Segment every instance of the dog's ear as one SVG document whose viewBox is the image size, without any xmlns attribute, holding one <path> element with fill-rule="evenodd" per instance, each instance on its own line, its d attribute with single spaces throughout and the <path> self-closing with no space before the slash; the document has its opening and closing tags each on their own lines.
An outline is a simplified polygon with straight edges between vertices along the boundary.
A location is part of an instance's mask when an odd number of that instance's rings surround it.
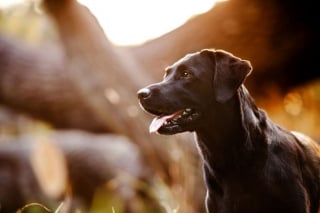
<svg viewBox="0 0 320 213">
<path fill-rule="evenodd" d="M 214 73 L 213 82 L 214 93 L 216 101 L 221 103 L 225 102 L 231 98 L 237 91 L 246 78 L 251 72 L 252 68 L 250 62 L 236 57 L 231 54 L 221 50 L 219 50 L 214 52 L 215 60 L 215 69 Z"/>
</svg>

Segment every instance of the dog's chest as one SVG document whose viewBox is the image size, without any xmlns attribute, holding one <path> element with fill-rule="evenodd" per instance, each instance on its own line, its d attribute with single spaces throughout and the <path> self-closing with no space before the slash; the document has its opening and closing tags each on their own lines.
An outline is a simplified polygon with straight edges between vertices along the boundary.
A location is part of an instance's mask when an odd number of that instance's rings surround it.
<svg viewBox="0 0 320 213">
<path fill-rule="evenodd" d="M 250 184 L 246 181 L 241 181 L 241 180 L 237 182 L 233 181 L 224 182 L 220 185 L 221 187 L 221 191 L 214 187 L 208 187 L 209 192 L 211 189 L 211 195 L 212 195 L 211 199 L 215 205 L 214 209 L 218 209 L 218 212 L 229 213 L 235 213 L 235 212 L 239 213 L 244 212 L 248 213 L 255 212 L 264 212 L 264 209 L 268 209 L 268 205 L 263 203 L 263 201 L 266 201 L 265 197 L 261 197 L 266 195 L 258 192 L 261 192 L 260 187 L 254 183 Z"/>
<path fill-rule="evenodd" d="M 295 212 L 294 207 L 292 206 L 296 205 L 292 203 L 291 206 L 287 202 L 283 202 L 276 196 L 264 186 L 250 179 L 249 181 L 237 181 L 224 182 L 221 186 L 221 191 L 211 188 L 207 190 L 213 190 L 211 199 L 216 206 L 214 209 L 220 209 L 216 212 L 231 213 L 267 213 L 271 212 L 275 213 L 286 212 Z"/>
<path fill-rule="evenodd" d="M 225 213 L 264 213 L 271 212 L 275 213 L 286 212 L 301 212 L 301 203 L 304 203 L 305 195 L 301 188 L 302 184 L 295 180 L 291 180 L 280 176 L 281 173 L 274 171 L 274 176 L 270 178 L 270 171 L 266 171 L 269 175 L 247 171 L 248 170 L 241 170 L 225 173 L 224 172 L 210 169 L 205 165 L 204 173 L 209 196 L 212 201 L 209 205 L 213 205 L 212 209 L 219 209 L 218 213 L 222 212 Z"/>
</svg>

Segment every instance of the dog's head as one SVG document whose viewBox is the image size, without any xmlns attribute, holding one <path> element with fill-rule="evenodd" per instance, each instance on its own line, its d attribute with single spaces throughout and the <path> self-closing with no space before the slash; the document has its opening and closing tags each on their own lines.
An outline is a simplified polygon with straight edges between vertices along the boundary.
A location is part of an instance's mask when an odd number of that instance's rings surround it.
<svg viewBox="0 0 320 213">
<path fill-rule="evenodd" d="M 194 131 L 202 119 L 206 117 L 206 113 L 213 103 L 225 103 L 235 95 L 240 86 L 251 71 L 251 66 L 249 62 L 236 57 L 231 54 L 221 50 L 205 50 L 187 55 L 166 69 L 163 81 L 148 86 L 139 90 L 138 95 L 142 108 L 152 114 L 157 116 L 152 122 L 150 126 L 150 132 L 157 132 L 161 134 L 174 134 L 186 131 Z"/>
</svg>

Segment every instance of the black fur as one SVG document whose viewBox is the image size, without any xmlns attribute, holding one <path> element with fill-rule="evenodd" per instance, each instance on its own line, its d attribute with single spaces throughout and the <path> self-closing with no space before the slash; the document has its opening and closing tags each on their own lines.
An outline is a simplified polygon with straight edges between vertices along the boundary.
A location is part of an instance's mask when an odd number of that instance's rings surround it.
<svg viewBox="0 0 320 213">
<path fill-rule="evenodd" d="M 319 209 L 320 189 L 320 148 L 315 142 L 299 133 L 291 132 L 277 125 L 270 120 L 264 111 L 256 107 L 255 103 L 242 83 L 252 70 L 249 62 L 236 57 L 229 53 L 218 50 L 201 50 L 203 51 L 190 54 L 168 67 L 163 81 L 149 86 L 139 91 L 138 94 L 142 107 L 147 111 L 158 116 L 171 114 L 179 110 L 189 108 L 195 116 L 190 116 L 158 129 L 159 134 L 174 134 L 185 131 L 195 131 L 199 150 L 204 162 L 204 175 L 207 188 L 206 208 L 208 212 L 227 213 L 318 213 Z"/>
</svg>

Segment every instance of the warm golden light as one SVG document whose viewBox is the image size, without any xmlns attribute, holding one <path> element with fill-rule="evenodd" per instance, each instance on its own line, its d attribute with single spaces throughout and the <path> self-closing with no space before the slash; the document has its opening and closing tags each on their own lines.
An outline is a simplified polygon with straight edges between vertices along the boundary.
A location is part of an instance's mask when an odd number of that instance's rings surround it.
<svg viewBox="0 0 320 213">
<path fill-rule="evenodd" d="M 285 111 L 291 115 L 296 116 L 300 114 L 302 110 L 303 106 L 303 103 L 302 98 L 300 94 L 296 92 L 291 92 L 286 95 L 283 101 Z"/>
</svg>

